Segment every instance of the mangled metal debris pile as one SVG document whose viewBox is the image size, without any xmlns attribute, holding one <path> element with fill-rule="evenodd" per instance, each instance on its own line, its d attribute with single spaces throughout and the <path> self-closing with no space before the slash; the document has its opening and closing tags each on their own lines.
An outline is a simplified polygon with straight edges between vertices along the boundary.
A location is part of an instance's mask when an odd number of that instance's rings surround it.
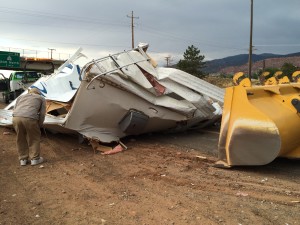
<svg viewBox="0 0 300 225">
<path fill-rule="evenodd" d="M 133 50 L 127 51 L 90 61 L 82 66 L 75 64 L 80 55 L 80 50 L 73 56 L 55 73 L 50 76 L 42 78 L 32 85 L 41 90 L 47 101 L 47 114 L 44 127 L 60 132 L 78 132 L 90 140 L 94 140 L 104 143 L 119 142 L 121 138 L 130 135 L 137 135 L 149 132 L 164 131 L 180 131 L 195 127 L 203 127 L 213 123 L 221 117 L 224 94 L 224 90 L 182 71 L 176 69 L 159 67 L 146 53 L 147 45 L 142 45 Z M 15 103 L 13 101 L 5 110 L 1 110 L 1 125 L 11 125 L 11 111 Z"/>
</svg>

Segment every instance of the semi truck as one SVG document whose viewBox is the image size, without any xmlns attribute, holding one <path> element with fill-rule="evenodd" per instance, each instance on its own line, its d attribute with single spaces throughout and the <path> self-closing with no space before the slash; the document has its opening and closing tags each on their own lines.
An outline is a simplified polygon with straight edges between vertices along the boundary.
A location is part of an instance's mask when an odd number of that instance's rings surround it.
<svg viewBox="0 0 300 225">
<path fill-rule="evenodd" d="M 41 74 L 35 71 L 14 71 L 10 74 L 9 78 L 7 78 L 2 74 L 1 73 L 0 87 L 0 91 L 2 91 L 2 93 L 3 99 L 6 104 L 15 99 L 25 90 L 32 84 L 41 77 Z"/>
</svg>

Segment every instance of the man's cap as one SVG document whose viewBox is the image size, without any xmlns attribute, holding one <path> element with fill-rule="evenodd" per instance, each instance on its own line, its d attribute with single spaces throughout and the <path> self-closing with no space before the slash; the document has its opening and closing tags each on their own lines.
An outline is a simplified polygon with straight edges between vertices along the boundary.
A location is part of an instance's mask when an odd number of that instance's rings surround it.
<svg viewBox="0 0 300 225">
<path fill-rule="evenodd" d="M 35 88 L 31 88 L 30 90 L 29 88 L 29 93 L 33 93 L 36 94 L 41 95 L 41 93 L 39 89 Z"/>
</svg>

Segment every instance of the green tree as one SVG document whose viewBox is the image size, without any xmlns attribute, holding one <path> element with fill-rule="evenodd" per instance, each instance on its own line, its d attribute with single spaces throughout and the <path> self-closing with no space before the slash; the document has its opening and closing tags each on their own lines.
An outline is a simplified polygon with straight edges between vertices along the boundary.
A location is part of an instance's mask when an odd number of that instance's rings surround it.
<svg viewBox="0 0 300 225">
<path fill-rule="evenodd" d="M 290 63 L 284 63 L 281 68 L 281 72 L 282 71 L 284 75 L 288 76 L 291 81 L 292 79 L 292 75 L 296 70 L 297 72 L 298 68 L 292 64 Z"/>
<path fill-rule="evenodd" d="M 194 46 L 192 45 L 187 48 L 183 55 L 184 59 L 180 60 L 177 65 L 177 68 L 193 75 L 202 78 L 205 74 L 200 70 L 205 67 L 205 62 L 203 62 L 203 61 L 205 57 L 204 55 L 200 55 L 200 50 Z"/>
<path fill-rule="evenodd" d="M 262 76 L 260 75 L 264 72 L 269 72 L 272 77 L 277 71 L 280 71 L 280 69 L 271 67 L 267 67 L 269 68 L 265 68 L 264 70 L 259 70 L 258 72 L 258 76 Z"/>
</svg>

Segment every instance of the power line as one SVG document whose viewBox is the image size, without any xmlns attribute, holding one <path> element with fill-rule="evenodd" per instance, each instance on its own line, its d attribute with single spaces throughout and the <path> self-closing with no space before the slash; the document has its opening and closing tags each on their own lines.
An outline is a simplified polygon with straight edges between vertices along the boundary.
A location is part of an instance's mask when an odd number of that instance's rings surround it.
<svg viewBox="0 0 300 225">
<path fill-rule="evenodd" d="M 17 12 L 18 14 L 22 14 L 32 16 L 47 17 L 56 19 L 67 20 L 75 22 L 79 22 L 88 23 L 109 25 L 118 26 L 122 26 L 124 27 L 128 25 L 124 23 L 108 21 L 104 19 L 89 18 L 83 17 L 77 17 L 51 13 L 45 12 L 39 12 L 31 10 L 11 8 L 5 7 L 0 7 L 0 11 L 7 13 Z M 236 50 L 243 50 L 242 48 L 238 48 L 231 46 L 223 46 L 202 41 L 194 40 L 180 37 L 169 32 L 164 32 L 154 28 L 146 25 L 142 25 L 142 30 L 143 30 L 151 34 L 149 35 L 157 36 L 167 38 L 179 41 L 186 41 L 191 43 L 198 44 L 211 47 L 227 49 Z M 133 10 L 131 14 L 126 16 L 131 18 L 131 23 L 132 43 L 132 48 L 134 48 L 134 19 L 139 19 L 139 17 L 133 17 Z M 33 25 L 42 26 L 37 24 L 27 23 Z M 87 30 L 91 29 L 85 29 L 82 27 L 78 29 Z M 25 23 L 20 21 L 14 23 Z M 13 23 L 10 20 L 9 23 Z"/>
<path fill-rule="evenodd" d="M 25 15 L 30 16 L 46 17 L 55 19 L 66 20 L 77 22 L 93 23 L 100 24 L 110 25 L 119 26 L 126 26 L 128 25 L 124 22 L 112 22 L 110 19 L 109 21 L 103 18 L 99 19 L 95 18 L 79 17 L 70 16 L 58 14 L 49 13 L 44 11 L 45 12 L 40 12 L 31 10 L 19 9 L 14 8 L 0 7 L 0 12 L 12 14 L 14 12 L 16 13 Z"/>
<path fill-rule="evenodd" d="M 68 42 L 57 42 L 45 41 L 29 39 L 14 38 L 10 38 L 8 39 L 18 40 L 29 41 L 38 42 L 56 44 L 74 45 L 90 46 L 107 47 L 111 47 L 126 48 L 126 46 L 116 45 L 102 45 L 96 44 L 84 43 Z"/>
<path fill-rule="evenodd" d="M 259 44 L 255 44 L 255 46 L 262 47 L 295 47 L 300 46 L 300 44 L 261 44 L 261 45 Z"/>
<path fill-rule="evenodd" d="M 211 47 L 228 49 L 235 50 L 244 50 L 244 48 L 238 48 L 231 46 L 223 46 L 216 44 L 214 44 L 203 41 L 194 40 L 178 36 L 169 32 L 164 32 L 154 28 L 144 25 L 143 24 L 142 29 L 146 28 L 150 30 L 149 31 L 145 30 L 145 31 L 150 33 L 152 35 L 158 34 L 160 36 L 167 37 L 175 40 L 184 41 L 190 42 L 190 43 L 203 45 Z"/>
</svg>

